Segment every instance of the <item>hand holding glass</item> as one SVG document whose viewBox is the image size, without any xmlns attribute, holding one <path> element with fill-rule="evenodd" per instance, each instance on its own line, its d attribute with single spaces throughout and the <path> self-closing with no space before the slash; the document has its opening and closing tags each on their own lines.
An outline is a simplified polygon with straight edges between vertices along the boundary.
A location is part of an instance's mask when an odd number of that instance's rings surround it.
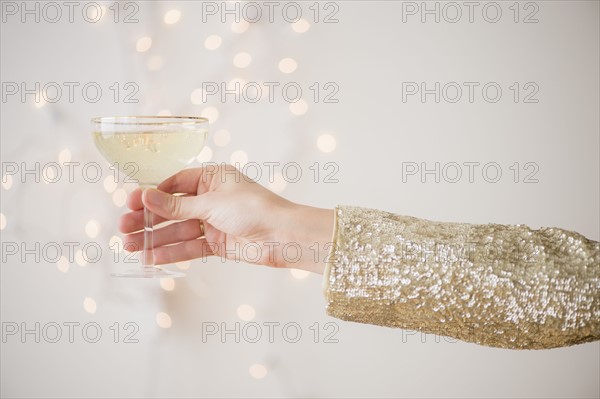
<svg viewBox="0 0 600 399">
<path fill-rule="evenodd" d="M 105 159 L 125 173 L 135 170 L 133 177 L 137 180 L 141 188 L 154 188 L 165 179 L 178 172 L 193 161 L 201 151 L 204 145 L 208 131 L 208 120 L 200 117 L 187 117 L 131 116 L 129 117 L 100 117 L 92 119 L 92 131 L 95 144 Z M 111 275 L 121 277 L 181 277 L 184 273 L 167 271 L 155 265 L 153 247 L 153 215 L 144 207 L 144 242 L 141 268 Z"/>
</svg>

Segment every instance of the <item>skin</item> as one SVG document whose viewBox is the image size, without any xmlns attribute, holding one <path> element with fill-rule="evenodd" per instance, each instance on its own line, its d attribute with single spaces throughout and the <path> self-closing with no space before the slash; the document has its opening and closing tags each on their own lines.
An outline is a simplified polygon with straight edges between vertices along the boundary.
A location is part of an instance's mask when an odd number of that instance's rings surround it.
<svg viewBox="0 0 600 399">
<path fill-rule="evenodd" d="M 247 177 L 230 164 L 217 167 L 186 169 L 162 182 L 157 189 L 134 190 L 128 197 L 127 205 L 132 211 L 121 216 L 118 229 L 124 234 L 124 247 L 132 251 L 143 247 L 143 210 L 144 205 L 154 214 L 154 225 L 165 224 L 154 229 L 155 264 L 164 264 L 211 256 L 217 256 L 236 261 L 241 261 L 279 268 L 296 268 L 320 274 L 324 273 L 326 256 L 331 247 L 334 219 L 333 210 L 317 208 L 294 203 L 270 191 Z M 203 237 L 201 223 L 205 233 Z"/>
</svg>

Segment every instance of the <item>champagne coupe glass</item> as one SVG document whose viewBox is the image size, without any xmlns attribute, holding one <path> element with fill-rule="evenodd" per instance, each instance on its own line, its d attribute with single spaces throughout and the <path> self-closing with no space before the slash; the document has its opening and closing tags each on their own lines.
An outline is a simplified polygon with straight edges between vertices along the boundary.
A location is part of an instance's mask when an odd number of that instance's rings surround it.
<svg viewBox="0 0 600 399">
<path fill-rule="evenodd" d="M 117 116 L 115 117 L 98 117 L 91 120 L 93 138 L 96 146 L 107 161 L 126 175 L 129 181 L 136 181 L 142 189 L 154 188 L 164 180 L 182 169 L 196 158 L 203 148 L 208 132 L 208 119 L 199 117 L 165 116 Z M 111 274 L 118 277 L 140 277 L 145 278 L 182 277 L 185 273 L 166 271 L 155 265 L 153 245 L 153 214 L 144 207 L 144 242 L 141 266 L 132 270 Z"/>
</svg>

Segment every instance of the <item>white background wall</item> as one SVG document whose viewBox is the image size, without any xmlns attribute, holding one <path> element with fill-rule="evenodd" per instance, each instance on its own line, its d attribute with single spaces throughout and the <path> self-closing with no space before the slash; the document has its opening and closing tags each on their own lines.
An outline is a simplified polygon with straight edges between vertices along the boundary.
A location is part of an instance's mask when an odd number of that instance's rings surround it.
<svg viewBox="0 0 600 399">
<path fill-rule="evenodd" d="M 310 2 L 297 2 L 311 28 L 300 34 L 282 16 L 283 3 L 278 3 L 272 24 L 267 18 L 232 31 L 233 16 L 206 15 L 201 2 L 137 2 L 137 9 L 120 2 L 118 23 L 109 7 L 98 23 L 86 23 L 80 12 L 89 3 L 79 2 L 70 24 L 67 6 L 59 2 L 63 17 L 54 24 L 52 8 L 36 23 L 33 16 L 11 15 L 9 2 L 2 1 L 1 76 L 4 97 L 1 106 L 1 152 L 4 175 L 15 161 L 21 170 L 12 177 L 3 176 L 0 226 L 3 242 L 49 249 L 39 260 L 4 250 L 1 272 L 1 316 L 4 334 L 1 350 L 1 394 L 10 397 L 195 396 L 594 397 L 599 396 L 599 343 L 542 351 L 499 350 L 412 332 L 344 322 L 325 316 L 320 275 L 297 279 L 288 270 L 274 270 L 214 259 L 170 266 L 189 270 L 168 292 L 159 282 L 112 279 L 108 272 L 125 267 L 122 254 L 113 254 L 109 247 L 129 184 L 104 187 L 111 172 L 94 147 L 89 132 L 89 117 L 103 115 L 146 114 L 208 115 L 212 121 L 208 145 L 200 160 L 228 163 L 236 150 L 245 152 L 248 162 L 298 162 L 304 173 L 299 182 L 273 186 L 291 200 L 326 207 L 348 203 L 436 220 L 552 226 L 575 230 L 592 239 L 599 239 L 599 4 L 595 1 L 540 1 L 518 4 L 519 22 L 514 22 L 513 2 L 479 3 L 469 23 L 468 7 L 458 1 L 463 14 L 457 23 L 449 23 L 456 9 L 439 2 L 441 19 L 403 14 L 412 4 L 390 1 L 341 1 L 318 5 L 321 20 L 317 23 Z M 191 94 L 205 82 L 227 82 L 236 78 L 249 82 L 297 82 L 302 88 L 307 112 L 296 116 L 278 91 L 272 104 L 264 97 L 257 103 L 212 97 L 204 104 Z M 472 184 L 465 174 L 459 182 L 420 180 L 419 174 L 402 180 L 402 162 L 434 163 L 497 162 L 503 173 L 498 183 L 488 183 L 477 168 Z M 272 344 L 265 326 L 258 344 L 231 335 L 202 338 L 203 325 L 248 326 L 236 313 L 242 303 L 254 307 L 256 323 L 279 322 Z M 81 163 L 98 162 L 104 167 L 99 183 L 86 182 L 80 165 L 70 183 L 65 166 L 59 182 L 47 184 L 21 172 L 22 168 L 68 160 Z M 402 102 L 403 82 L 458 83 L 466 90 L 458 103 L 413 96 Z M 50 243 L 56 243 L 65 258 L 69 255 L 66 242 L 98 243 L 103 252 L 99 261 L 81 267 L 81 259 L 56 261 Z M 63 87 L 62 97 L 55 103 L 35 103 L 34 95 L 8 95 L 10 81 L 29 88 L 55 81 Z M 339 88 L 338 103 L 315 102 L 309 86 L 333 81 Z M 313 182 L 311 164 L 336 163 L 338 183 Z M 534 83 L 539 89 L 533 103 L 513 100 L 512 83 Z M 481 87 L 490 81 L 500 85 L 503 95 L 495 104 L 482 98 Z M 286 343 L 280 326 L 295 321 L 303 333 L 298 343 Z M 95 104 L 82 97 L 81 87 L 93 81 L 104 90 Z M 95 321 L 103 333 L 97 343 L 87 343 L 95 330 L 83 337 L 81 327 Z M 333 135 L 336 145 L 332 152 L 322 152 L 316 143 L 322 134 Z M 123 103 L 126 82 L 136 83 L 138 104 Z M 538 183 L 523 183 L 526 162 L 536 163 Z M 138 343 L 123 343 L 126 322 L 136 323 Z M 298 62 L 295 72 L 281 73 L 277 63 L 288 56 Z M 323 343 L 326 322 L 335 322 L 337 343 Z M 253 57 L 247 68 L 235 67 L 232 59 L 242 51 Z M 223 43 L 212 51 L 204 46 L 208 35 L 219 35 Z M 147 52 L 136 52 L 136 42 L 146 35 L 153 40 Z M 230 142 L 220 147 L 213 139 L 222 128 L 230 133 Z M 465 82 L 479 82 L 473 103 L 468 101 Z M 175 24 L 164 23 L 165 12 L 175 9 L 182 13 Z M 155 319 L 160 311 L 170 317 L 170 328 L 161 328 Z M 40 322 L 40 343 L 33 334 L 21 336 L 22 327 L 33 329 Z M 79 82 L 72 104 L 64 82 Z M 501 8 L 500 21 L 491 24 L 481 15 L 485 5 L 488 20 Z M 70 343 L 66 323 L 80 322 Z M 522 169 L 517 184 L 510 166 L 517 161 Z M 123 23 L 124 15 L 134 11 L 139 23 Z M 322 23 L 324 14 L 334 11 L 337 23 Z M 122 90 L 116 103 L 110 87 L 116 81 Z M 47 342 L 55 336 L 54 322 L 62 328 L 58 343 Z M 523 23 L 523 18 L 533 12 L 538 23 Z M 319 323 L 318 343 L 313 342 L 313 323 Z M 114 322 L 119 322 L 119 343 L 114 342 Z M 15 335 L 5 335 L 15 325 L 20 329 Z"/>
</svg>

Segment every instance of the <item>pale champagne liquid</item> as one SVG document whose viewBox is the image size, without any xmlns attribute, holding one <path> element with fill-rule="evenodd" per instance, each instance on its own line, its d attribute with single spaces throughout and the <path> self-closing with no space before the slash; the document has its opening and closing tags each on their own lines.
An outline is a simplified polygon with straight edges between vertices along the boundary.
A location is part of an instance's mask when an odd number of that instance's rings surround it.
<svg viewBox="0 0 600 399">
<path fill-rule="evenodd" d="M 207 135 L 207 130 L 164 132 L 106 133 L 94 132 L 94 140 L 97 147 L 104 157 L 112 164 L 118 163 L 118 167 L 127 177 L 128 181 L 136 180 L 141 186 L 156 186 L 164 180 L 181 170 L 192 161 L 202 151 Z"/>
</svg>

